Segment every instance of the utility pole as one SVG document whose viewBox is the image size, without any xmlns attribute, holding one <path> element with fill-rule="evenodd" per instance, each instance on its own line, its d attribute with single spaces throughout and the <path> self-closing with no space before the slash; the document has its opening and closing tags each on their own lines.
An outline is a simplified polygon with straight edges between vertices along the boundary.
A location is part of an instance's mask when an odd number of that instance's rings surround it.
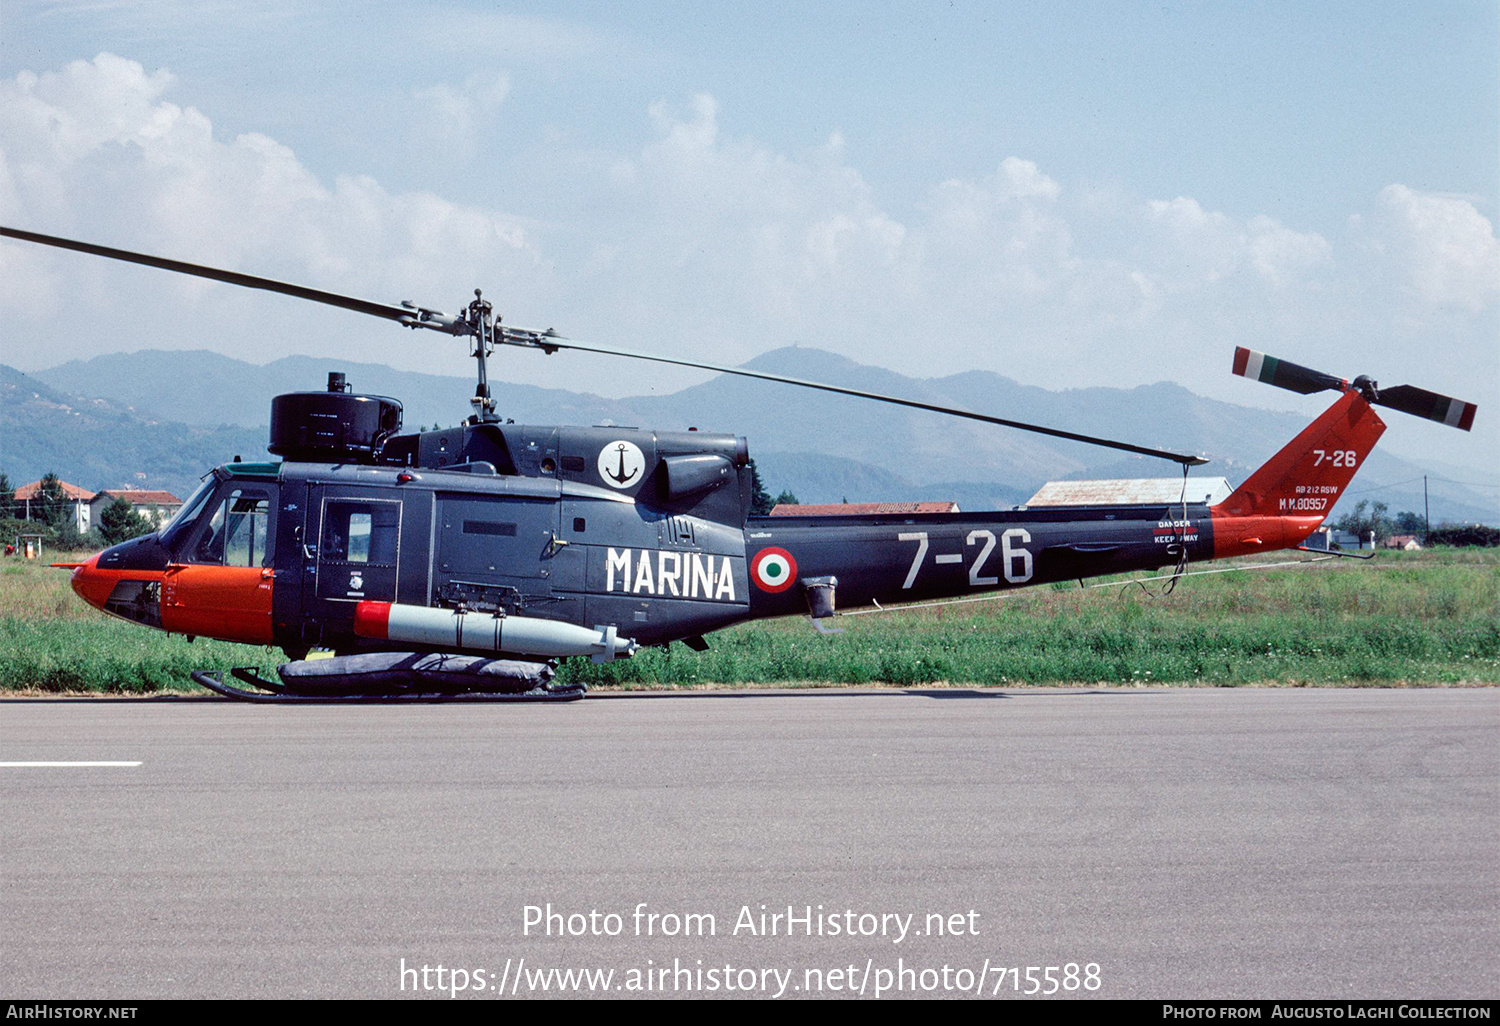
<svg viewBox="0 0 1500 1026">
<path fill-rule="evenodd" d="M 1425 530 L 1423 540 L 1423 545 L 1426 546 L 1430 535 L 1430 512 L 1428 500 L 1428 496 L 1427 475 L 1424 474 L 1424 514 Z"/>
</svg>

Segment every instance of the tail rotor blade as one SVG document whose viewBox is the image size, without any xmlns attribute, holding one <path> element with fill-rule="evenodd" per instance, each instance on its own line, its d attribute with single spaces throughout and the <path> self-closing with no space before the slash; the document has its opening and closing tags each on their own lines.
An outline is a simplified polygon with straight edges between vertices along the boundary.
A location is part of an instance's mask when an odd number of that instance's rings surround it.
<svg viewBox="0 0 1500 1026">
<path fill-rule="evenodd" d="M 1236 347 L 1232 369 L 1235 374 L 1303 394 L 1309 394 L 1330 389 L 1341 389 L 1346 383 L 1342 379 L 1243 347 Z"/>
<path fill-rule="evenodd" d="M 1470 431 L 1477 408 L 1476 405 L 1409 385 L 1403 385 L 1380 389 L 1373 403 L 1448 425 L 1466 431 Z"/>
<path fill-rule="evenodd" d="M 1359 391 L 1368 402 L 1469 431 L 1477 409 L 1476 405 L 1410 385 L 1378 389 L 1374 382 L 1363 376 L 1348 381 L 1242 347 L 1236 347 L 1232 369 L 1235 374 L 1303 394 L 1309 394 L 1329 389 L 1351 389 Z"/>
</svg>

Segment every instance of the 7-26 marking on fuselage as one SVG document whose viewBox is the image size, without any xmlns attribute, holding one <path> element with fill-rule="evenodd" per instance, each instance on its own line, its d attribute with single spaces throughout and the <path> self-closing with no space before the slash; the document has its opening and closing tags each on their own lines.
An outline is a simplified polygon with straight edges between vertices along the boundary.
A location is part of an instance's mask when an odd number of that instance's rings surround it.
<svg viewBox="0 0 1500 1026">
<path fill-rule="evenodd" d="M 1009 584 L 1020 584 L 1029 581 L 1034 574 L 1034 562 L 1030 551 L 1022 546 L 1031 542 L 1031 534 L 1023 528 L 1012 528 L 1003 532 L 998 540 L 991 531 L 982 529 L 971 531 L 965 539 L 965 546 L 981 545 L 978 555 L 969 569 L 969 584 L 974 587 L 997 586 L 1000 577 L 980 573 L 997 545 L 1001 550 L 1003 576 Z M 930 546 L 928 532 L 903 532 L 897 535 L 899 541 L 907 542 L 916 541 L 918 546 L 902 586 L 903 590 L 911 589 L 915 583 Z M 939 565 L 963 562 L 962 554 L 946 553 L 934 556 L 934 563 Z"/>
</svg>

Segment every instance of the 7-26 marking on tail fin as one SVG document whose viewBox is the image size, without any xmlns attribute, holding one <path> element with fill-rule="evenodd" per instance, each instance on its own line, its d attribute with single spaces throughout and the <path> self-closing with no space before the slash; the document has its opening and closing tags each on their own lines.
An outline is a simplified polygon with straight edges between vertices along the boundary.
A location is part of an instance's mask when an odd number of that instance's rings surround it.
<svg viewBox="0 0 1500 1026">
<path fill-rule="evenodd" d="M 1330 461 L 1334 467 L 1347 467 L 1352 468 L 1357 466 L 1358 455 L 1356 450 L 1336 450 L 1330 455 L 1323 449 L 1312 450 L 1316 458 L 1314 466 L 1321 466 L 1325 459 Z"/>
</svg>

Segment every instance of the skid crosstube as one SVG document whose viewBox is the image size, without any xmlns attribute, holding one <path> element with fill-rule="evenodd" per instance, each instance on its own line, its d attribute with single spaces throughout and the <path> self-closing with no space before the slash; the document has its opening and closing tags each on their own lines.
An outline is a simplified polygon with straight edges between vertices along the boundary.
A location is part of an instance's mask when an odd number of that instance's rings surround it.
<svg viewBox="0 0 1500 1026">
<path fill-rule="evenodd" d="M 253 668 L 237 667 L 230 671 L 232 676 L 264 691 L 245 690 L 224 682 L 222 671 L 194 671 L 190 678 L 196 683 L 225 697 L 250 702 L 291 704 L 328 704 L 420 702 L 431 703 L 454 702 L 519 702 L 574 701 L 584 697 L 587 687 L 581 684 L 554 688 L 541 687 L 518 693 L 467 691 L 458 692 L 423 689 L 418 684 L 409 689 L 387 689 L 366 693 L 300 693 L 287 690 L 283 684 L 261 677 Z"/>
</svg>

